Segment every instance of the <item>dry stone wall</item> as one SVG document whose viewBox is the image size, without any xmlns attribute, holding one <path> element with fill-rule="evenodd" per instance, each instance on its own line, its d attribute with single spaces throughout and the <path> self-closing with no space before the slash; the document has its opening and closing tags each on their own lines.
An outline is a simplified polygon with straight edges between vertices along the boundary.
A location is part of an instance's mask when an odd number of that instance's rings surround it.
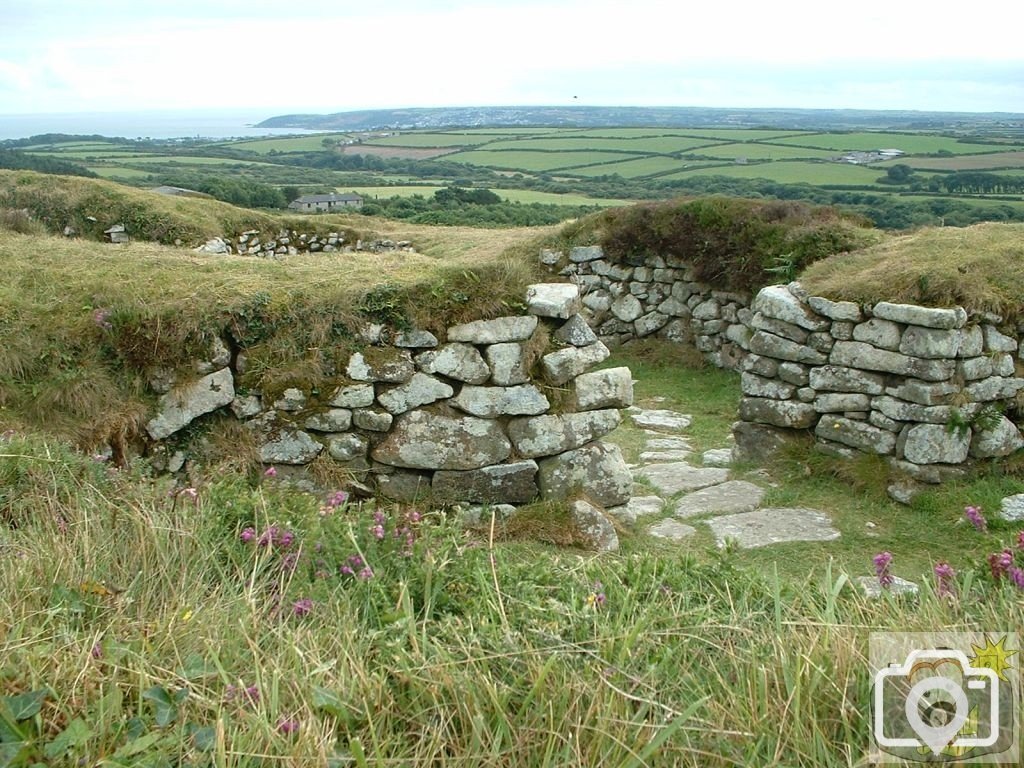
<svg viewBox="0 0 1024 768">
<path fill-rule="evenodd" d="M 154 376 L 151 383 L 161 395 L 156 413 L 145 426 L 152 441 L 166 441 L 204 414 L 223 409 L 245 423 L 257 438 L 261 462 L 277 468 L 300 467 L 323 457 L 375 480 L 383 495 L 402 500 L 432 498 L 436 501 L 521 504 L 538 499 L 564 499 L 580 493 L 607 509 L 629 501 L 633 480 L 618 448 L 600 440 L 620 424 L 620 409 L 632 405 L 632 377 L 627 367 L 589 371 L 610 354 L 579 316 L 581 294 L 574 284 L 531 285 L 527 297 L 528 314 L 477 321 L 448 328 L 443 341 L 426 331 L 397 333 L 391 345 L 370 346 L 351 354 L 344 372 L 332 386 L 317 392 L 291 388 L 274 397 L 234 391 L 237 361 L 220 342 L 189 379 L 178 382 L 167 376 Z"/>
<path fill-rule="evenodd" d="M 749 295 L 719 290 L 708 284 L 696 280 L 691 266 L 672 256 L 650 255 L 621 263 L 608 260 L 600 246 L 573 247 L 568 254 L 549 250 L 542 251 L 540 259 L 549 269 L 579 285 L 583 295 L 583 317 L 602 341 L 612 348 L 633 339 L 652 336 L 693 346 L 715 366 L 737 369 L 745 352 L 741 344 L 749 337 L 748 323 L 751 317 Z"/>
<path fill-rule="evenodd" d="M 1006 456 L 1024 446 L 1020 430 L 1003 412 L 1015 410 L 1015 398 L 1024 383 L 1017 375 L 1018 342 L 994 315 L 970 315 L 962 308 L 933 308 L 883 302 L 868 307 L 808 295 L 798 283 L 765 287 L 755 297 L 722 291 L 694 279 L 692 267 L 677 258 L 652 255 L 619 264 L 608 259 L 598 245 L 563 252 L 541 251 L 540 261 L 582 289 L 582 317 L 609 347 L 650 335 L 695 346 L 711 364 L 741 372 L 740 421 L 734 426 L 737 459 L 757 460 L 799 432 L 811 432 L 821 447 L 849 457 L 858 452 L 886 456 L 900 470 L 929 483 L 962 473 L 965 462 Z"/>
<path fill-rule="evenodd" d="M 249 230 L 235 236 L 213 238 L 194 249 L 199 252 L 217 254 L 232 254 L 256 256 L 269 258 L 303 254 L 362 251 L 378 252 L 401 251 L 413 251 L 412 242 L 383 239 L 368 241 L 360 239 L 348 240 L 346 233 L 333 231 L 327 233 L 305 232 L 283 229 L 274 234 L 267 235 L 257 230 Z"/>
</svg>

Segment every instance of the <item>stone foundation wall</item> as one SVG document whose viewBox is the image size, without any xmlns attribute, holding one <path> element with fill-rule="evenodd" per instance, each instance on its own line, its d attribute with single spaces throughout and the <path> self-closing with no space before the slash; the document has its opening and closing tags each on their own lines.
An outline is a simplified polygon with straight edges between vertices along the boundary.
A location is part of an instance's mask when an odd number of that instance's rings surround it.
<svg viewBox="0 0 1024 768">
<path fill-rule="evenodd" d="M 236 393 L 236 375 L 245 350 L 232 352 L 219 340 L 206 361 L 197 364 L 195 377 L 176 382 L 166 375 L 152 377 L 151 386 L 160 393 L 158 412 L 146 425 L 153 454 L 167 453 L 168 469 L 178 470 L 184 457 L 163 445 L 200 416 L 222 410 L 243 421 L 257 438 L 261 462 L 282 471 L 325 458 L 370 479 L 383 495 L 401 500 L 432 498 L 436 501 L 519 504 L 539 499 L 564 499 L 579 493 L 607 508 L 627 502 L 633 482 L 618 448 L 600 441 L 621 422 L 620 409 L 632 405 L 632 377 L 626 367 L 587 372 L 610 354 L 579 314 L 580 296 L 577 286 L 563 283 L 531 285 L 526 300 L 529 314 L 473 322 L 448 328 L 443 340 L 426 331 L 399 332 L 389 345 L 369 346 L 350 355 L 343 375 L 316 392 L 292 388 L 270 398 L 259 392 Z"/>
<path fill-rule="evenodd" d="M 582 315 L 608 347 L 650 336 L 692 345 L 712 364 L 741 372 L 742 397 L 735 431 L 737 459 L 756 460 L 799 432 L 811 431 L 821 448 L 846 456 L 867 453 L 887 456 L 897 468 L 922 481 L 933 482 L 961 473 L 967 461 L 1005 456 L 1024 446 L 1020 430 L 1004 413 L 1015 408 L 1015 397 L 1024 386 L 1024 379 L 1016 377 L 1018 342 L 994 315 L 969 316 L 963 308 L 939 309 L 883 302 L 867 307 L 810 296 L 796 283 L 766 287 L 754 297 L 721 291 L 695 280 L 690 266 L 677 258 L 652 255 L 622 265 L 608 260 L 598 245 L 563 252 L 541 251 L 540 261 L 552 271 L 580 286 L 583 306 Z"/>
<path fill-rule="evenodd" d="M 777 428 L 812 430 L 819 445 L 848 456 L 856 451 L 887 456 L 895 466 L 919 480 L 937 482 L 969 460 L 1006 456 L 1024 446 L 1018 427 L 1004 415 L 1024 383 L 1016 374 L 1017 340 L 999 330 L 1000 318 L 989 315 L 970 316 L 963 308 L 933 308 L 885 302 L 866 307 L 807 295 L 798 283 L 763 288 L 754 299 L 745 348 L 749 353 L 742 362 L 740 418 L 745 422 Z M 742 449 L 750 428 L 737 432 L 738 448 Z"/>
<path fill-rule="evenodd" d="M 696 280 L 689 264 L 670 256 L 651 255 L 624 265 L 607 260 L 600 246 L 574 247 L 568 254 L 548 250 L 541 252 L 540 261 L 554 272 L 578 284 L 583 294 L 583 315 L 601 339 L 612 348 L 633 339 L 651 336 L 694 346 L 712 365 L 737 370 L 745 354 L 743 345 L 749 336 L 748 325 L 751 318 L 750 295 L 723 291 Z"/>
<path fill-rule="evenodd" d="M 414 246 L 408 241 L 376 240 L 367 242 L 360 239 L 348 241 L 345 233 L 335 232 L 319 234 L 315 232 L 301 233 L 295 230 L 281 230 L 273 235 L 267 235 L 255 230 L 250 230 L 235 236 L 214 238 L 193 250 L 205 253 L 247 255 L 269 257 L 317 253 L 364 251 L 374 252 L 403 251 L 412 251 Z"/>
</svg>

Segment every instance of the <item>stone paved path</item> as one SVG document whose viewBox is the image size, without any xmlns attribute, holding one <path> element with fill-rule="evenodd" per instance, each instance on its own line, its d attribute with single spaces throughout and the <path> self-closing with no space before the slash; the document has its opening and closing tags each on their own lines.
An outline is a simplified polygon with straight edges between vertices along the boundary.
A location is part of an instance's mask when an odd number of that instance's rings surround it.
<svg viewBox="0 0 1024 768">
<path fill-rule="evenodd" d="M 640 455 L 640 464 L 634 468 L 634 478 L 655 490 L 653 495 L 635 496 L 628 504 L 608 511 L 625 524 L 640 523 L 650 536 L 675 541 L 682 541 L 697 533 L 696 525 L 708 525 L 720 547 L 731 541 L 741 548 L 762 547 L 784 542 L 803 541 L 831 541 L 841 536 L 826 511 L 798 508 L 761 508 L 764 488 L 747 481 L 730 479 L 728 466 L 730 453 L 728 448 L 707 451 L 694 463 L 690 444 L 680 433 L 691 425 L 692 417 L 669 410 L 645 410 L 634 406 L 629 417 L 649 435 Z M 648 521 L 653 515 L 662 515 L 662 520 Z M 685 519 L 694 525 L 682 523 L 679 519 Z"/>
</svg>

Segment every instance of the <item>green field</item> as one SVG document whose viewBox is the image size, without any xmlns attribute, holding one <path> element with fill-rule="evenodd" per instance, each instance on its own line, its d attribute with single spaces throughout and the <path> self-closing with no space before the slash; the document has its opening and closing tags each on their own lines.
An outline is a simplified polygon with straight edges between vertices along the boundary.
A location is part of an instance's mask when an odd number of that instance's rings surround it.
<svg viewBox="0 0 1024 768">
<path fill-rule="evenodd" d="M 520 150 L 559 151 L 595 150 L 665 154 L 677 153 L 697 147 L 706 146 L 714 143 L 708 140 L 684 137 L 662 136 L 655 137 L 621 138 L 581 136 L 575 137 L 559 137 L 495 141 L 486 145 L 487 150 L 515 149 Z"/>
<path fill-rule="evenodd" d="M 598 165 L 585 168 L 573 169 L 572 174 L 585 177 L 617 174 L 625 178 L 640 178 L 679 170 L 693 165 L 693 161 L 686 161 L 658 156 L 652 156 L 612 163 Z"/>
<path fill-rule="evenodd" d="M 488 143 L 503 135 L 458 133 L 400 133 L 395 135 L 367 140 L 363 143 L 372 146 L 389 146 L 419 148 L 430 148 L 469 147 Z"/>
<path fill-rule="evenodd" d="M 233 142 L 226 142 L 219 145 L 262 154 L 268 154 L 273 151 L 282 153 L 293 152 L 318 151 L 323 149 L 323 140 L 327 138 L 341 142 L 349 138 L 349 134 L 339 133 L 320 133 L 310 136 L 289 137 Z"/>
<path fill-rule="evenodd" d="M 917 157 L 901 158 L 896 161 L 887 162 L 886 165 L 902 162 L 914 168 L 928 170 L 945 170 L 952 171 L 975 170 L 983 171 L 1008 169 L 1013 168 L 1024 169 L 1024 151 L 1001 152 L 978 155 L 960 155 L 953 157 L 932 158 L 928 157 Z"/>
<path fill-rule="evenodd" d="M 610 207 L 630 204 L 628 200 L 608 198 L 590 198 L 583 195 L 549 193 L 531 190 L 501 189 L 492 189 L 493 192 L 503 199 L 511 202 L 568 205 L 590 205 Z M 337 192 L 355 192 L 367 198 L 386 198 L 394 196 L 407 197 L 417 195 L 429 197 L 444 187 L 440 186 L 374 186 L 370 187 L 338 187 Z"/>
<path fill-rule="evenodd" d="M 903 150 L 906 154 L 926 154 L 944 151 L 960 154 L 973 154 L 995 152 L 1005 149 L 1005 145 L 980 144 L 960 142 L 957 138 L 919 134 L 876 132 L 859 132 L 853 133 L 805 134 L 777 140 L 781 143 L 843 151 L 868 151 L 891 148 Z"/>
<path fill-rule="evenodd" d="M 512 150 L 496 151 L 481 150 L 463 152 L 445 156 L 446 160 L 474 165 L 534 172 L 539 172 L 616 162 L 633 159 L 637 159 L 641 155 L 634 154 L 588 151 L 561 152 L 519 151 Z"/>
<path fill-rule="evenodd" d="M 746 142 L 707 146 L 694 150 L 691 154 L 715 158 L 732 159 L 745 158 L 753 160 L 775 160 L 831 158 L 835 156 L 835 152 L 826 150 L 787 146 L 778 144 Z"/>
<path fill-rule="evenodd" d="M 821 162 L 785 161 L 787 162 L 769 162 L 747 165 L 733 165 L 699 168 L 670 175 L 664 178 L 677 178 L 700 175 L 713 175 L 752 179 L 761 178 L 783 183 L 806 183 L 818 185 L 865 185 L 872 184 L 885 173 L 880 169 L 841 163 Z"/>
</svg>

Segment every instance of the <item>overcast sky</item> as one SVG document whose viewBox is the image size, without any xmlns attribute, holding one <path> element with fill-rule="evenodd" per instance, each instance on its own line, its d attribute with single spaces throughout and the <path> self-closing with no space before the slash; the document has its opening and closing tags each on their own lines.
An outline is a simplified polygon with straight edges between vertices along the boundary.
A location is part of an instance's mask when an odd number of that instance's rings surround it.
<svg viewBox="0 0 1024 768">
<path fill-rule="evenodd" d="M 267 115 L 300 111 L 329 112 L 378 107 L 575 104 L 896 109 L 1024 112 L 1024 1 L 989 0 L 985 3 L 860 0 L 856 3 L 798 0 L 663 2 L 656 0 L 363 0 L 275 0 L 157 0 L 5 0 L 0 11 L 0 114 L 167 109 L 254 109 Z"/>
</svg>

